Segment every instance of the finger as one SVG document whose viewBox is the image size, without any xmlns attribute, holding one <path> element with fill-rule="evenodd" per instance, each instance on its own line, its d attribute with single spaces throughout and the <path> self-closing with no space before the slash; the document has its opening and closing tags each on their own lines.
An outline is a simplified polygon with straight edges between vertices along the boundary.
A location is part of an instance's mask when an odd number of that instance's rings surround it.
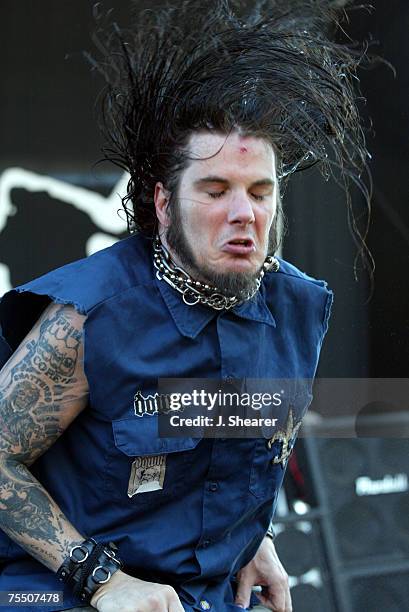
<svg viewBox="0 0 409 612">
<path fill-rule="evenodd" d="M 243 579 L 239 579 L 238 586 L 235 599 L 235 604 L 244 608 L 248 608 L 250 603 L 251 593 L 253 584 L 247 580 Z"/>
<path fill-rule="evenodd" d="M 168 590 L 165 594 L 168 603 L 168 607 L 166 609 L 167 611 L 172 612 L 184 612 L 184 609 L 178 596 L 177 593 L 172 587 L 168 586 Z"/>
<path fill-rule="evenodd" d="M 292 601 L 291 596 L 290 589 L 289 586 L 286 590 L 285 612 L 292 612 Z"/>
<path fill-rule="evenodd" d="M 262 592 L 257 594 L 261 602 L 265 607 L 274 612 L 287 612 L 286 603 L 286 599 L 285 590 L 275 586 L 274 590 L 270 587 L 263 587 Z"/>
<path fill-rule="evenodd" d="M 265 595 L 264 596 L 262 592 L 257 592 L 256 595 L 262 605 L 267 609 L 276 612 L 276 608 L 273 604 L 271 597 Z"/>
<path fill-rule="evenodd" d="M 184 612 L 184 609 L 179 599 L 176 601 L 172 601 L 169 606 L 169 612 Z"/>
<path fill-rule="evenodd" d="M 256 594 L 259 598 L 262 605 L 268 609 L 274 612 L 293 612 L 291 596 L 288 589 L 280 594 L 276 592 L 273 596 L 267 594 L 258 593 Z"/>
</svg>

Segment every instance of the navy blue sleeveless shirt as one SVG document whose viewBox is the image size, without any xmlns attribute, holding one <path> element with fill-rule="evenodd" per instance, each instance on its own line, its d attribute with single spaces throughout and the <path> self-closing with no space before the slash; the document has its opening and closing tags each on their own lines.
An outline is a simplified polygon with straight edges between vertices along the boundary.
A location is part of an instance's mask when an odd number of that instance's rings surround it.
<svg viewBox="0 0 409 612">
<path fill-rule="evenodd" d="M 84 259 L 64 266 L 6 293 L 0 304 L 0 319 L 5 345 L 14 351 L 50 301 L 71 305 L 87 316 L 84 329 L 84 367 L 90 390 L 89 404 L 58 441 L 30 468 L 78 531 L 102 541 L 116 541 L 127 573 L 148 580 L 171 584 L 177 591 L 185 610 L 240 611 L 234 604 L 234 574 L 253 558 L 269 525 L 284 473 L 283 463 L 273 464 L 272 459 L 280 453 L 279 440 L 269 448 L 265 438 L 243 439 L 159 438 L 155 418 L 150 415 L 136 416 L 134 396 L 138 391 L 145 397 L 156 393 L 159 378 L 242 378 L 313 379 L 328 321 L 333 297 L 325 282 L 312 279 L 281 258 L 279 271 L 267 274 L 256 297 L 229 311 L 216 311 L 203 305 L 187 306 L 179 293 L 155 276 L 151 242 L 136 234 Z M 13 590 L 62 591 L 55 575 L 0 531 L 0 591 Z M 167 458 L 162 488 L 128 496 L 130 476 L 135 458 L 142 462 L 158 456 Z M 292 398 L 300 419 L 311 399 L 308 392 Z M 66 589 L 63 603 L 51 609 L 64 610 L 81 604 Z M 37 612 L 51 608 L 36 606 Z"/>
</svg>

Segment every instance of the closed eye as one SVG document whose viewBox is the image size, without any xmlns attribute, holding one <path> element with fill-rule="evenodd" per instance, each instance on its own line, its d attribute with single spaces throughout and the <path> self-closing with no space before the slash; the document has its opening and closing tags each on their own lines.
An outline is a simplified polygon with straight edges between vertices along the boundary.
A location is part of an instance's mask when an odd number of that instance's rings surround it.
<svg viewBox="0 0 409 612">
<path fill-rule="evenodd" d="M 207 192 L 207 193 L 210 197 L 215 199 L 220 198 L 223 194 L 224 196 L 225 191 L 221 191 L 223 192 Z"/>
</svg>

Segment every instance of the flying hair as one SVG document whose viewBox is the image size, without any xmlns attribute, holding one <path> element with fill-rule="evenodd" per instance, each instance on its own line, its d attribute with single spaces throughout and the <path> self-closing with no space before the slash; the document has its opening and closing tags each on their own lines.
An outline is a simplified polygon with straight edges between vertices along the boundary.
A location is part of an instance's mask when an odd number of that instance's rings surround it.
<svg viewBox="0 0 409 612">
<path fill-rule="evenodd" d="M 192 159 L 188 147 L 189 136 L 196 131 L 205 130 L 228 134 L 234 130 L 265 139 L 272 144 L 277 156 L 277 171 L 281 195 L 291 174 L 318 164 L 326 180 L 331 176 L 345 189 L 350 229 L 358 248 L 355 271 L 358 258 L 371 273 L 374 263 L 365 243 L 370 217 L 371 181 L 367 164 L 369 157 L 357 105 L 359 97 L 357 68 L 371 62 L 366 46 L 334 42 L 334 33 L 348 13 L 336 9 L 326 0 L 260 0 L 247 9 L 236 0 L 214 0 L 205 4 L 200 0 L 185 0 L 178 5 L 135 13 L 131 25 L 124 29 L 112 20 L 112 10 L 105 14 L 98 3 L 94 8 L 97 25 L 94 41 L 99 50 L 98 58 L 88 56 L 94 67 L 102 73 L 106 83 L 102 98 L 102 126 L 105 137 L 104 158 L 130 173 L 127 193 L 122 200 L 130 230 L 153 236 L 157 225 L 153 197 L 155 185 L 159 180 L 173 195 L 177 190 L 179 175 Z M 363 194 L 366 213 L 358 225 L 349 189 L 354 183 Z"/>
</svg>

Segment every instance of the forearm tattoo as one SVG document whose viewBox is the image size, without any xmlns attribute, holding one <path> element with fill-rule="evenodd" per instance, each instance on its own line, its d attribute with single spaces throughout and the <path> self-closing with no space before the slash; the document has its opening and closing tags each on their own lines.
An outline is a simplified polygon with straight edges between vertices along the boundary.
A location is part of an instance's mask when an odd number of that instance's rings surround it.
<svg viewBox="0 0 409 612">
<path fill-rule="evenodd" d="M 41 485 L 29 471 L 25 465 L 9 460 L 2 460 L 0 467 L 0 523 L 3 530 L 13 539 L 39 560 L 53 569 L 58 568 L 62 561 L 68 554 L 71 547 L 84 539 L 71 529 L 67 530 L 67 519 L 52 500 Z"/>
<path fill-rule="evenodd" d="M 37 334 L 21 345 L 13 356 L 10 367 L 6 366 L 0 374 L 0 415 L 1 423 L 0 446 L 0 525 L 6 533 L 47 565 L 56 567 L 67 554 L 77 533 L 69 524 L 59 509 L 42 486 L 26 468 L 53 444 L 74 417 L 71 406 L 78 406 L 87 394 L 85 379 L 78 380 L 82 356 L 82 327 L 77 324 L 78 318 L 72 317 L 72 310 L 64 306 L 47 310 L 43 317 Z"/>
</svg>

